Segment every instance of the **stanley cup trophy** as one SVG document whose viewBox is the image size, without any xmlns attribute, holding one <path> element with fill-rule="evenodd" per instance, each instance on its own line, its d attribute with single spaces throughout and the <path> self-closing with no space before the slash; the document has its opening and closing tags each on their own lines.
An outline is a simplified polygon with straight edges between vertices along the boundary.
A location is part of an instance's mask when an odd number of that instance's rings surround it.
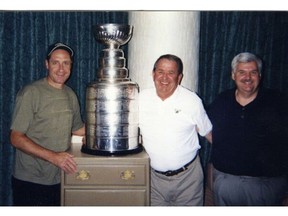
<svg viewBox="0 0 288 216">
<path fill-rule="evenodd" d="M 131 81 L 128 77 L 128 70 L 126 67 L 126 60 L 124 57 L 124 53 L 119 47 L 127 43 L 131 39 L 133 27 L 129 25 L 110 24 L 97 25 L 93 27 L 93 33 L 97 41 L 104 44 L 104 49 L 100 52 L 99 67 L 97 71 L 97 81 L 88 84 L 86 91 L 86 145 L 83 145 L 81 151 L 85 153 L 99 155 L 111 155 L 137 153 L 142 151 L 142 147 L 139 143 L 138 112 L 138 100 L 139 88 L 137 84 Z"/>
</svg>

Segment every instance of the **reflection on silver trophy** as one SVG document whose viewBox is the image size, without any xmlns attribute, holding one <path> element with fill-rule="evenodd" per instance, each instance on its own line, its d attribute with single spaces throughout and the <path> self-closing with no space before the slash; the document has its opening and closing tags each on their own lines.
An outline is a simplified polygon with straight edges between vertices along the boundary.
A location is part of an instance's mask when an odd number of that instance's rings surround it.
<svg viewBox="0 0 288 216">
<path fill-rule="evenodd" d="M 132 35 L 133 27 L 129 25 L 113 24 L 105 24 L 93 26 L 93 32 L 97 41 L 104 45 L 104 49 L 100 52 L 99 67 L 97 71 L 97 80 L 88 84 L 86 91 L 86 144 L 84 149 L 81 149 L 85 152 L 94 154 L 102 153 L 107 154 L 122 153 L 126 154 L 131 153 L 140 148 L 139 143 L 138 114 L 138 98 L 139 88 L 137 83 L 131 81 L 128 77 L 128 70 L 126 67 L 126 61 L 123 50 L 119 48 L 128 42 Z"/>
</svg>

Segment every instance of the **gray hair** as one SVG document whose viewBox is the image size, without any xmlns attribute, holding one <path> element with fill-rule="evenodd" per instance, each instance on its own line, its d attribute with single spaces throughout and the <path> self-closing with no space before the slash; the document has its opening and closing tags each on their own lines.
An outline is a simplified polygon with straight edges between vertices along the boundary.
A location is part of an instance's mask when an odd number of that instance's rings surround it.
<svg viewBox="0 0 288 216">
<path fill-rule="evenodd" d="M 236 70 L 237 66 L 239 63 L 243 63 L 256 62 L 259 73 L 261 76 L 262 66 L 262 60 L 260 58 L 253 54 L 248 52 L 244 52 L 239 54 L 234 57 L 231 63 L 231 67 L 233 74 Z"/>
</svg>

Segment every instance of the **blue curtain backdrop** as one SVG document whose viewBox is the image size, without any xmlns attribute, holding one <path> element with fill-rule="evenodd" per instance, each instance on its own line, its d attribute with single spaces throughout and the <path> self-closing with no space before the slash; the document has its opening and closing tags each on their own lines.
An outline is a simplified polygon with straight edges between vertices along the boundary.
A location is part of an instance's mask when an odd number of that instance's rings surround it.
<svg viewBox="0 0 288 216">
<path fill-rule="evenodd" d="M 241 52 L 251 52 L 260 56 L 263 61 L 263 85 L 270 88 L 278 89 L 288 94 L 288 12 L 208 12 L 201 12 L 200 36 L 199 75 L 199 87 L 198 92 L 207 106 L 215 99 L 216 95 L 225 90 L 234 86 L 234 83 L 231 78 L 231 62 L 234 56 Z M 201 139 L 202 147 L 200 154 L 204 167 L 208 162 L 211 150 L 211 145 L 205 140 Z"/>
<path fill-rule="evenodd" d="M 13 156 L 14 151 L 9 142 L 9 128 L 16 94 L 21 87 L 46 75 L 44 62 L 47 46 L 52 43 L 59 41 L 69 44 L 74 48 L 76 54 L 72 75 L 68 83 L 75 91 L 79 98 L 83 118 L 85 118 L 84 110 L 86 85 L 95 79 L 96 71 L 98 67 L 98 57 L 100 50 L 104 47 L 95 41 L 91 29 L 92 25 L 102 23 L 128 23 L 128 13 L 124 11 L 85 11 L 37 12 L 1 11 L 0 16 L 0 106 L 1 111 L 0 120 L 0 206 L 12 204 L 11 188 L 10 179 L 12 170 Z M 218 93 L 233 86 L 230 76 L 230 64 L 232 59 L 237 53 L 245 51 L 253 52 L 261 56 L 264 61 L 264 82 L 266 86 L 279 89 L 287 93 L 288 75 L 287 71 L 288 65 L 288 12 L 240 12 L 202 11 L 201 16 L 199 74 L 199 88 L 198 93 L 205 105 L 209 105 Z M 209 160 L 210 146 L 203 140 L 200 154 L 204 168 Z"/>
<path fill-rule="evenodd" d="M 73 71 L 67 85 L 72 87 L 78 96 L 80 101 L 83 116 L 86 85 L 95 79 L 96 72 L 98 65 L 98 55 L 103 46 L 95 40 L 90 27 L 96 24 L 107 23 L 128 23 L 128 13 L 120 11 L 106 12 L 68 12 L 63 11 L 59 12 L 46 12 L 0 12 L 0 63 L 0 110 L 1 108 L 0 130 L 0 205 L 12 205 L 10 178 L 12 169 L 13 155 L 13 149 L 10 144 L 9 139 L 9 128 L 16 94 L 21 87 L 26 84 L 45 76 L 46 72 L 44 62 L 48 45 L 58 41 L 66 43 L 72 47 L 75 51 Z"/>
<path fill-rule="evenodd" d="M 288 27 L 288 12 L 201 12 L 200 43 L 199 93 L 207 104 L 211 103 L 217 94 L 228 88 L 231 88 L 234 84 L 230 77 L 231 67 L 231 62 L 234 56 L 241 52 L 251 52 L 260 56 L 264 63 L 263 67 L 264 85 L 268 87 L 278 89 L 288 93 Z"/>
</svg>

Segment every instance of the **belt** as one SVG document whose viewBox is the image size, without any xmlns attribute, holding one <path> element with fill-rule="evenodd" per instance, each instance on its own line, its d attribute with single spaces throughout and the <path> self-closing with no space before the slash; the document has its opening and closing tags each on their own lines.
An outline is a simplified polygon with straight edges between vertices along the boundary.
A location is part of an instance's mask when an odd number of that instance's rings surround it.
<svg viewBox="0 0 288 216">
<path fill-rule="evenodd" d="M 195 160 L 197 156 L 197 154 L 193 159 L 182 167 L 176 170 L 171 170 L 163 172 L 161 171 L 153 170 L 157 173 L 167 176 L 173 176 L 178 174 L 188 169 L 188 166 L 192 164 Z"/>
</svg>

